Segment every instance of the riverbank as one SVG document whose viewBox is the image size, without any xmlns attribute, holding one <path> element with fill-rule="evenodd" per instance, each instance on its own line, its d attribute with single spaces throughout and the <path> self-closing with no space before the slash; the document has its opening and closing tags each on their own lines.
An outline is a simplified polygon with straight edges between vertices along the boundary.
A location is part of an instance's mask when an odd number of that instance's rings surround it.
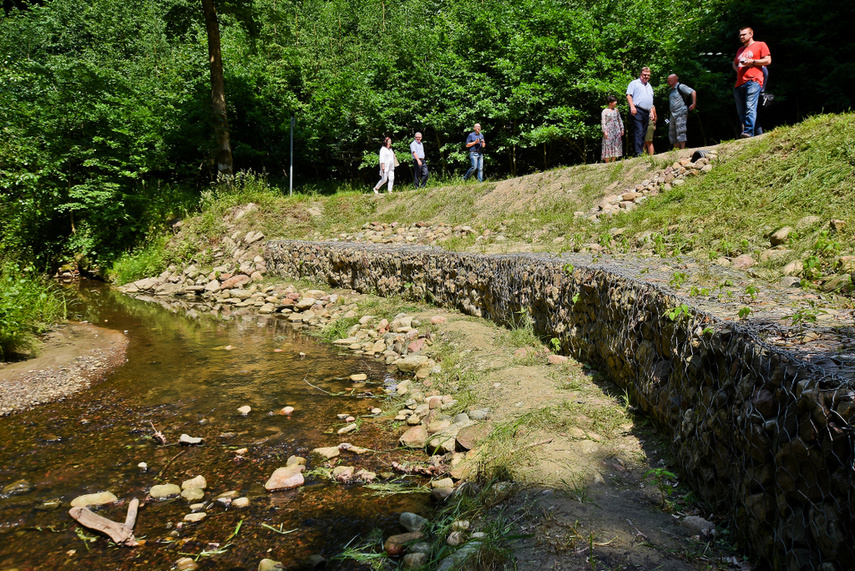
<svg viewBox="0 0 855 571">
<path fill-rule="evenodd" d="M 122 333 L 88 323 L 69 322 L 56 326 L 42 338 L 39 355 L 25 360 L 0 364 L 0 416 L 22 411 L 37 405 L 60 400 L 86 388 L 101 380 L 124 363 L 128 340 Z"/>
</svg>

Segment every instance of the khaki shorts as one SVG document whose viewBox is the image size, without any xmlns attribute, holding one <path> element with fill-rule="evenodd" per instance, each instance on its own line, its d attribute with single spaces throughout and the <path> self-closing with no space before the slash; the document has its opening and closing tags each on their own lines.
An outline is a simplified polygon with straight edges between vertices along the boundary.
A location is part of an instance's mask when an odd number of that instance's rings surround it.
<svg viewBox="0 0 855 571">
<path fill-rule="evenodd" d="M 647 142 L 652 142 L 656 126 L 654 122 L 650 120 L 645 136 L 644 141 Z"/>
</svg>

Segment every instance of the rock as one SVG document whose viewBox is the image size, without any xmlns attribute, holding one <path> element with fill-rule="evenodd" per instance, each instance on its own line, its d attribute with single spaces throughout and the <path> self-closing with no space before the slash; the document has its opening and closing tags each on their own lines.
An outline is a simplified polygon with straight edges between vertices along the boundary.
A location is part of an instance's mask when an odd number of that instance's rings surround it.
<svg viewBox="0 0 855 571">
<path fill-rule="evenodd" d="M 337 434 L 342 435 L 350 433 L 357 430 L 359 425 L 355 423 L 351 423 L 337 431 Z"/>
<path fill-rule="evenodd" d="M 406 570 L 412 570 L 423 569 L 427 561 L 427 553 L 409 553 L 404 556 L 402 562 L 402 568 Z"/>
<path fill-rule="evenodd" d="M 681 519 L 680 524 L 688 529 L 692 535 L 709 534 L 713 531 L 715 527 L 713 523 L 706 520 L 698 516 L 689 516 Z"/>
<path fill-rule="evenodd" d="M 547 358 L 547 363 L 551 365 L 560 365 L 565 363 L 568 361 L 568 357 L 560 355 L 549 354 Z"/>
<path fill-rule="evenodd" d="M 237 288 L 250 282 L 251 278 L 247 275 L 243 274 L 239 274 L 237 275 L 231 276 L 224 280 L 220 286 L 220 290 L 229 290 Z"/>
<path fill-rule="evenodd" d="M 465 531 L 469 530 L 470 526 L 469 520 L 457 520 L 451 523 L 451 531 Z"/>
<path fill-rule="evenodd" d="M 755 261 L 751 256 L 747 254 L 742 255 L 738 256 L 732 260 L 733 267 L 740 270 L 744 270 L 749 268 L 755 265 Z"/>
<path fill-rule="evenodd" d="M 311 453 L 321 457 L 326 460 L 334 458 L 338 456 L 340 452 L 339 447 L 335 446 L 336 447 L 322 447 L 314 449 Z"/>
<path fill-rule="evenodd" d="M 417 541 L 423 537 L 423 533 L 417 531 L 394 535 L 389 537 L 384 544 L 384 548 L 387 554 L 391 556 L 397 556 L 401 555 L 405 552 L 407 544 L 413 542 Z"/>
<path fill-rule="evenodd" d="M 791 262 L 784 266 L 783 273 L 786 275 L 792 276 L 800 274 L 803 272 L 803 262 L 800 260 L 796 260 Z"/>
<path fill-rule="evenodd" d="M 316 304 L 316 299 L 309 297 L 303 297 L 298 300 L 294 305 L 295 309 L 299 311 L 304 311 L 309 309 Z"/>
<path fill-rule="evenodd" d="M 354 471 L 354 467 L 350 466 L 336 466 L 333 470 L 333 477 L 337 482 L 347 483 L 351 481 L 353 477 Z"/>
<path fill-rule="evenodd" d="M 246 497 L 238 497 L 232 501 L 231 506 L 238 509 L 247 508 L 250 504 L 250 500 Z"/>
<path fill-rule="evenodd" d="M 454 481 L 450 478 L 443 478 L 438 480 L 434 480 L 430 482 L 431 489 L 444 488 L 454 488 Z"/>
<path fill-rule="evenodd" d="M 277 571 L 284 570 L 285 566 L 280 562 L 269 559 L 262 559 L 258 566 L 258 571 Z"/>
<path fill-rule="evenodd" d="M 485 409 L 474 409 L 469 411 L 469 417 L 473 420 L 477 421 L 481 421 L 485 420 L 489 418 L 489 410 Z"/>
<path fill-rule="evenodd" d="M 34 489 L 34 485 L 26 480 L 22 479 L 14 482 L 3 487 L 1 495 L 6 497 L 24 494 L 28 493 Z"/>
<path fill-rule="evenodd" d="M 205 285 L 204 290 L 205 292 L 214 293 L 219 291 L 221 287 L 219 280 L 212 280 Z"/>
<path fill-rule="evenodd" d="M 846 221 L 839 219 L 831 219 L 829 223 L 832 230 L 838 231 L 842 231 L 846 226 Z"/>
<path fill-rule="evenodd" d="M 800 219 L 796 224 L 796 228 L 799 230 L 804 230 L 809 228 L 817 224 L 821 221 L 821 218 L 817 216 L 807 216 Z"/>
<path fill-rule="evenodd" d="M 279 412 L 279 414 L 289 416 L 295 411 L 294 407 L 290 406 L 284 406 Z"/>
<path fill-rule="evenodd" d="M 162 484 L 153 486 L 149 491 L 149 495 L 156 500 L 161 500 L 180 495 L 182 491 L 178 485 L 172 484 Z"/>
<path fill-rule="evenodd" d="M 206 512 L 195 512 L 197 513 L 192 513 L 184 515 L 184 521 L 192 523 L 196 523 L 202 520 L 207 516 Z"/>
<path fill-rule="evenodd" d="M 841 275 L 834 276 L 824 281 L 820 287 L 821 290 L 827 292 L 832 292 L 839 291 L 842 293 L 850 293 L 853 289 L 853 283 L 849 274 L 843 274 Z"/>
<path fill-rule="evenodd" d="M 409 429 L 401 436 L 399 441 L 401 445 L 407 448 L 419 449 L 424 447 L 427 441 L 428 435 L 426 428 L 422 425 L 416 425 Z"/>
<path fill-rule="evenodd" d="M 490 434 L 491 428 L 489 424 L 474 424 L 463 428 L 457 433 L 456 440 L 460 447 L 466 450 L 471 450 L 482 440 Z"/>
<path fill-rule="evenodd" d="M 182 490 L 193 488 L 202 489 L 202 490 L 206 489 L 207 485 L 206 479 L 202 475 L 198 475 L 191 479 L 183 481 L 181 485 Z"/>
<path fill-rule="evenodd" d="M 794 276 L 784 276 L 779 282 L 780 285 L 786 288 L 796 288 L 800 287 L 801 283 L 800 279 Z"/>
<path fill-rule="evenodd" d="M 176 571 L 194 571 L 199 568 L 198 564 L 190 557 L 183 557 L 175 562 L 173 566 Z"/>
<path fill-rule="evenodd" d="M 267 491 L 272 491 L 295 488 L 303 485 L 305 480 L 302 474 L 305 467 L 300 464 L 293 464 L 289 466 L 278 468 L 271 476 L 264 486 Z"/>
<path fill-rule="evenodd" d="M 446 539 L 446 544 L 452 546 L 458 546 L 462 544 L 465 540 L 464 534 L 460 531 L 452 531 Z"/>
<path fill-rule="evenodd" d="M 772 246 L 775 246 L 786 243 L 788 241 L 793 230 L 790 226 L 786 226 L 774 232 L 770 237 L 770 242 Z"/>
<path fill-rule="evenodd" d="M 447 318 L 446 317 L 437 315 L 431 318 L 431 323 L 434 324 L 441 324 L 447 322 Z"/>
<path fill-rule="evenodd" d="M 204 498 L 204 493 L 203 489 L 197 488 L 186 488 L 181 493 L 182 498 L 189 502 L 197 502 Z"/>
<path fill-rule="evenodd" d="M 354 382 L 363 382 L 367 380 L 367 375 L 363 373 L 358 373 L 360 374 L 354 374 L 350 376 L 350 380 Z"/>
<path fill-rule="evenodd" d="M 408 356 L 395 361 L 394 364 L 401 372 L 408 373 L 413 373 L 424 364 L 428 362 L 428 357 L 423 355 L 408 355 Z"/>
<path fill-rule="evenodd" d="M 183 445 L 198 445 L 203 443 L 203 438 L 199 437 L 192 437 L 186 434 L 181 434 L 179 439 L 179 443 Z"/>
<path fill-rule="evenodd" d="M 286 467 L 294 465 L 301 465 L 306 466 L 306 459 L 300 456 L 292 455 L 286 461 Z"/>
<path fill-rule="evenodd" d="M 80 507 L 97 506 L 117 502 L 118 498 L 111 492 L 99 492 L 101 493 L 88 494 L 76 497 L 72 500 L 71 505 L 73 507 Z"/>
<path fill-rule="evenodd" d="M 451 422 L 446 419 L 439 419 L 430 422 L 426 427 L 428 434 L 433 434 L 445 430 L 451 426 Z"/>
<path fill-rule="evenodd" d="M 422 527 L 429 521 L 427 519 L 411 512 L 403 512 L 399 517 L 399 522 L 401 526 L 409 532 L 421 531 Z"/>
</svg>

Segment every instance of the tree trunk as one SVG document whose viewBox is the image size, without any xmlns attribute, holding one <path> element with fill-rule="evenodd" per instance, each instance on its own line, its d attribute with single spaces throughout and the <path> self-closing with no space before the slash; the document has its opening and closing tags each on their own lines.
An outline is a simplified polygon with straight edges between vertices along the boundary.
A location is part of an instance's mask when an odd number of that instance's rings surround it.
<svg viewBox="0 0 855 571">
<path fill-rule="evenodd" d="M 215 156 L 218 173 L 228 176 L 233 175 L 233 163 L 230 145 L 225 97 L 223 69 L 219 28 L 217 14 L 212 0 L 202 0 L 205 19 L 208 44 L 211 86 L 213 125 L 216 139 Z"/>
</svg>

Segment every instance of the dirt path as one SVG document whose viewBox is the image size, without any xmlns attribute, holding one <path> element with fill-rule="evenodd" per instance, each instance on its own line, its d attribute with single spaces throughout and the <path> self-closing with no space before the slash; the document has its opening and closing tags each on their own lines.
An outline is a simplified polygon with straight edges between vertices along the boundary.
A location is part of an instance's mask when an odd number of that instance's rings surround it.
<svg viewBox="0 0 855 571">
<path fill-rule="evenodd" d="M 0 416 L 23 410 L 39 404 L 59 400 L 87 387 L 96 382 L 124 363 L 127 339 L 122 333 L 85 323 L 69 322 L 58 327 L 46 335 L 38 356 L 23 361 L 0 364 Z"/>
<path fill-rule="evenodd" d="M 504 465 L 518 485 L 516 494 L 487 516 L 507 521 L 507 534 L 521 536 L 512 544 L 517 568 L 534 570 L 649 569 L 689 570 L 743 568 L 730 546 L 723 541 L 722 530 L 705 532 L 715 515 L 701 512 L 688 489 L 665 475 L 657 481 L 650 471 L 668 469 L 668 444 L 641 418 L 636 418 L 618 389 L 595 372 L 570 359 L 560 364 L 547 364 L 547 355 L 535 344 L 519 346 L 526 337 L 486 322 L 448 311 L 440 335 L 460 357 L 461 390 L 468 390 L 476 406 L 489 408 L 494 432 L 486 453 L 500 466 Z"/>
</svg>

